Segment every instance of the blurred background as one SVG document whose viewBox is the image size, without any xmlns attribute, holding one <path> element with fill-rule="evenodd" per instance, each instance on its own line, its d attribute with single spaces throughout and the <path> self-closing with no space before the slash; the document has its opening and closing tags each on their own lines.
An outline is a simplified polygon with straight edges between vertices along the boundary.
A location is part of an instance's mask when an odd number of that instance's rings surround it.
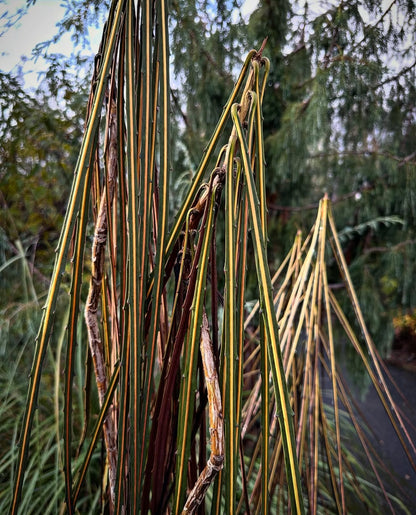
<svg viewBox="0 0 416 515">
<path fill-rule="evenodd" d="M 268 253 L 271 270 L 276 270 L 292 245 L 297 230 L 308 234 L 323 194 L 329 195 L 343 248 L 368 326 L 381 356 L 404 372 L 398 378 L 404 390 L 414 392 L 416 365 L 416 76 L 416 3 L 411 0 L 345 0 L 333 1 L 245 0 L 171 0 L 170 7 L 171 44 L 172 172 L 171 220 L 181 201 L 248 51 L 268 40 L 263 54 L 270 59 L 271 69 L 263 105 L 269 233 Z M 46 295 L 83 130 L 86 105 L 94 61 L 109 2 L 98 0 L 42 0 L 0 1 L 0 205 L 0 392 L 8 400 L 7 409 L 22 409 L 27 381 L 16 381 L 16 375 L 29 370 L 32 348 Z M 341 350 L 351 379 L 362 393 L 367 386 L 360 383 L 361 369 L 347 349 Z M 255 300 L 254 275 L 248 278 Z M 334 278 L 330 286 L 341 289 Z"/>
</svg>

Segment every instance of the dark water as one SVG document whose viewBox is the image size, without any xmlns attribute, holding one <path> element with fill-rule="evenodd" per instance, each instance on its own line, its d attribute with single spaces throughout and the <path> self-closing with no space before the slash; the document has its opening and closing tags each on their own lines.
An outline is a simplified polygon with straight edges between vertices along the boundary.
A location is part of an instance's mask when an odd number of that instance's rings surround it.
<svg viewBox="0 0 416 515">
<path fill-rule="evenodd" d="M 356 415 L 360 421 L 360 425 L 369 439 L 377 454 L 381 459 L 383 466 L 378 469 L 383 483 L 389 493 L 403 502 L 405 509 L 401 510 L 397 504 L 393 503 L 396 514 L 409 513 L 416 515 L 416 473 L 408 459 L 400 441 L 380 399 L 366 372 L 358 367 L 353 372 L 349 366 L 341 367 L 342 375 L 350 394 L 350 399 L 356 402 Z M 394 401 L 400 410 L 410 437 L 416 448 L 416 373 L 405 370 L 388 364 L 387 369 L 404 398 L 398 392 L 386 377 L 386 381 Z M 362 478 L 377 486 L 377 481 L 365 454 L 362 449 L 359 439 L 354 430 L 353 434 L 348 437 L 346 433 L 344 443 L 360 465 L 358 471 Z M 331 384 L 329 378 L 324 373 L 323 384 L 328 405 L 332 404 Z M 353 509 L 354 499 L 350 497 L 349 504 L 353 515 L 362 513 L 363 506 L 357 499 L 357 506 Z M 391 509 L 380 492 L 374 494 L 380 501 L 386 503 L 380 513 L 391 513 Z M 412 458 L 416 461 L 416 451 L 411 451 Z"/>
<path fill-rule="evenodd" d="M 373 428 L 375 432 L 373 443 L 383 461 L 394 475 L 397 481 L 407 494 L 406 506 L 412 514 L 416 514 L 416 473 L 409 461 L 390 421 L 387 416 L 383 406 L 373 385 L 368 390 L 363 400 L 359 403 L 369 426 Z M 405 399 L 400 396 L 389 382 L 390 390 L 394 400 L 408 419 L 406 426 L 416 447 L 416 373 L 389 365 L 388 369 L 390 373 Z M 416 459 L 415 452 L 412 459 Z M 401 496 L 398 490 L 396 495 Z"/>
</svg>

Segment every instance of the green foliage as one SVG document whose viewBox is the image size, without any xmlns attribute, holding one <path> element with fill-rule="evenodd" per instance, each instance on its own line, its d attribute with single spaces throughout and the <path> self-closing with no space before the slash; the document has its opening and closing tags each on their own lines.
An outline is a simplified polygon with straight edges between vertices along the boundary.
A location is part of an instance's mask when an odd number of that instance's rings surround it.
<svg viewBox="0 0 416 515">
<path fill-rule="evenodd" d="M 58 513 L 66 499 L 68 512 L 107 509 L 157 510 L 195 500 L 194 483 L 203 476 L 207 457 L 226 461 L 206 504 L 213 512 L 242 510 L 285 511 L 290 495 L 292 507 L 340 512 L 344 494 L 348 508 L 380 502 L 374 492 L 404 509 L 401 500 L 366 482 L 356 451 L 344 446 L 357 433 L 365 452 L 366 441 L 338 374 L 331 321 L 337 318 L 350 340 L 348 361 L 373 381 L 394 425 L 401 417 L 391 410 L 378 359 L 359 310 L 359 299 L 375 342 L 386 352 L 393 332 L 387 323 L 399 306 L 414 307 L 416 182 L 414 147 L 414 48 L 407 46 L 409 27 L 414 27 L 414 4 L 397 2 L 404 19 L 382 11 L 378 2 L 341 2 L 315 17 L 306 2 L 302 8 L 285 0 L 261 1 L 246 26 L 237 13 L 238 1 L 178 0 L 171 3 L 174 81 L 169 85 L 166 21 L 161 0 L 151 14 L 146 4 L 124 3 L 122 17 L 114 1 L 96 62 L 80 157 L 74 158 L 83 130 L 84 80 L 76 81 L 59 55 L 49 55 L 50 67 L 36 95 L 27 95 L 12 76 L 1 74 L 1 179 L 3 216 L 0 237 L 0 273 L 6 289 L 1 308 L 1 352 L 16 365 L 0 369 L 4 434 L 14 445 L 21 425 L 12 414 L 23 411 L 27 375 L 42 304 L 44 310 L 33 363 L 23 433 L 26 443 L 22 452 L 2 446 L 0 507 L 5 511 L 13 498 L 10 468 L 17 479 L 15 502 L 23 484 L 22 511 Z M 70 30 L 81 47 L 86 28 L 101 16 L 101 2 L 69 2 L 57 38 Z M 105 380 L 93 385 L 97 371 L 95 347 L 88 349 L 85 323 L 79 314 L 89 282 L 97 301 L 94 315 L 102 348 Z M 246 45 L 259 47 L 268 35 L 264 54 L 271 58 L 271 74 L 255 71 L 268 62 L 260 54 L 250 53 L 236 87 L 232 90 L 236 63 Z M 322 237 L 327 220 L 318 201 L 326 191 L 332 199 L 346 262 L 338 244 L 334 217 L 329 217 L 333 239 Z M 275 317 L 268 263 L 280 265 L 287 254 L 284 281 L 273 285 L 286 290 L 275 301 Z M 220 438 L 208 440 L 209 425 L 220 414 L 225 426 L 225 456 L 214 454 Z M 204 374 L 206 352 L 221 383 L 221 395 L 209 403 L 211 378 Z M 298 228 L 309 229 L 318 207 L 318 219 L 302 251 L 295 255 L 292 237 Z M 202 320 L 207 319 L 213 354 L 199 349 Z M 261 302 L 261 322 L 254 320 L 243 308 L 253 304 L 253 297 Z M 47 302 L 42 294 L 48 285 L 53 249 L 59 244 Z M 332 385 L 329 410 L 319 377 L 322 373 Z M 92 61 L 77 54 L 69 60 L 80 69 Z M 110 455 L 109 435 L 115 437 L 119 456 Z M 341 285 L 342 310 L 331 290 Z M 106 237 L 100 253 L 93 232 Z M 174 124 L 169 122 L 169 88 L 172 100 Z M 267 186 L 264 180 L 263 137 L 267 164 Z M 366 22 L 362 9 L 368 10 L 374 22 Z M 360 352 L 367 344 L 372 362 Z M 48 53 L 50 41 L 35 50 Z M 400 69 L 388 68 L 394 57 Z M 168 232 L 170 213 L 177 215 Z M 302 441 L 303 456 L 294 448 Z M 281 353 L 276 319 L 280 322 Z M 174 166 L 169 175 L 169 152 Z M 91 324 L 86 322 L 91 346 Z"/>
<path fill-rule="evenodd" d="M 243 44 L 243 24 L 238 14 L 239 0 L 200 0 L 196 1 L 173 1 L 171 12 L 173 21 L 172 36 L 174 79 L 173 95 L 176 99 L 175 106 L 179 109 L 177 117 L 181 124 L 185 124 L 185 130 L 180 133 L 187 151 L 191 166 L 195 169 L 204 148 L 204 143 L 215 127 L 218 118 L 217 113 L 221 112 L 233 83 L 235 72 L 235 63 L 239 61 Z"/>
<path fill-rule="evenodd" d="M 366 317 L 383 321 L 391 330 L 376 333 L 380 348 L 387 349 L 390 343 L 392 320 L 397 307 L 414 307 L 416 299 L 412 281 L 416 254 L 415 233 L 416 158 L 414 154 L 415 126 L 415 7 L 413 2 L 394 2 L 386 6 L 376 2 L 351 0 L 328 6 L 300 2 L 291 4 L 285 0 L 263 0 L 252 14 L 247 26 L 248 44 L 259 46 L 265 37 L 269 38 L 265 51 L 271 62 L 271 72 L 267 83 L 263 110 L 265 149 L 268 174 L 267 187 L 271 256 L 275 259 L 289 249 L 292 228 L 307 230 L 312 220 L 312 214 L 323 194 L 327 193 L 337 206 L 336 215 L 338 227 L 372 226 L 381 218 L 400 218 L 405 224 L 364 231 L 345 243 L 348 262 L 357 269 L 364 264 L 372 277 L 376 277 L 373 293 L 377 298 L 376 302 L 368 302 L 363 281 L 357 283 Z M 188 167 L 192 167 L 195 142 L 202 134 L 200 128 L 211 125 L 210 113 L 218 109 L 218 102 L 209 92 L 221 90 L 231 67 L 224 65 L 232 54 L 232 48 L 246 44 L 246 40 L 231 30 L 223 34 L 224 45 L 216 49 L 209 39 L 218 27 L 213 20 L 203 22 L 192 2 L 183 2 L 180 13 L 186 15 L 186 24 L 179 21 L 174 30 L 173 59 L 187 95 L 181 115 L 185 122 L 182 139 Z M 382 277 L 389 277 L 397 286 L 387 296 Z M 184 65 L 190 70 L 188 81 L 181 74 Z M 207 65 L 206 48 L 210 48 L 211 67 Z M 400 272 L 394 262 L 405 263 Z"/>
<path fill-rule="evenodd" d="M 415 91 L 415 7 L 413 3 L 395 2 L 383 7 L 380 3 L 349 1 L 321 9 L 321 15 L 313 15 L 313 6 L 294 6 L 290 11 L 285 1 L 269 2 L 263 0 L 250 19 L 249 28 L 258 39 L 269 31 L 275 35 L 276 13 L 280 14 L 280 41 L 267 47 L 277 76 L 265 91 L 272 104 L 264 111 L 275 116 L 269 125 L 265 118 L 265 147 L 269 173 L 268 196 L 271 213 L 269 222 L 271 232 L 282 233 L 284 228 L 272 228 L 289 224 L 305 229 L 310 223 L 309 209 L 326 192 L 337 204 L 336 217 L 339 227 L 368 227 L 346 244 L 347 259 L 353 268 L 366 269 L 375 282 L 372 286 L 372 300 L 365 294 L 367 282 L 357 276 L 359 294 L 367 319 L 382 320 L 381 326 L 389 326 L 390 330 L 384 332 L 374 324 L 369 323 L 382 349 L 388 349 L 392 332 L 391 320 L 398 305 L 415 306 L 416 299 L 409 278 L 414 275 L 415 239 L 415 201 L 416 160 L 414 155 L 415 121 L 414 117 Z M 402 225 L 376 227 L 378 219 L 396 217 L 403 221 Z M 384 276 L 396 285 L 394 296 L 391 287 L 387 295 Z M 281 240 L 272 239 L 273 253 L 278 253 L 282 245 Z M 406 263 L 400 270 L 392 261 Z M 290 25 L 289 21 L 296 14 L 296 22 Z"/>
<path fill-rule="evenodd" d="M 1 106 L 0 131 L 2 142 L 0 161 L 1 201 L 3 212 L 3 225 L 4 237 L 8 239 L 11 245 L 18 239 L 22 240 L 25 246 L 30 247 L 32 259 L 37 252 L 37 265 L 42 273 L 50 274 L 50 256 L 56 244 L 71 184 L 76 150 L 79 144 L 82 128 L 82 119 L 74 113 L 79 111 L 80 95 L 75 95 L 74 90 L 67 91 L 67 110 L 61 111 L 57 106 L 51 107 L 49 93 L 39 93 L 35 98 L 23 91 L 17 80 L 6 74 L 0 74 Z"/>
</svg>

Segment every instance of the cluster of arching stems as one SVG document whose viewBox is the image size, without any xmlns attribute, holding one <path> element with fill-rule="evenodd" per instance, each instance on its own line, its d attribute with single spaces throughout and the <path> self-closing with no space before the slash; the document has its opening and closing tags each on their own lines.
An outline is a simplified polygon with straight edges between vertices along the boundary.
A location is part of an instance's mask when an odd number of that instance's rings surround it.
<svg viewBox="0 0 416 515">
<path fill-rule="evenodd" d="M 106 358 L 100 334 L 98 315 L 100 297 L 101 299 L 105 262 L 105 248 L 107 243 L 108 225 L 107 215 L 114 196 L 117 167 L 117 144 L 116 109 L 112 104 L 109 120 L 109 126 L 107 180 L 102 192 L 95 227 L 92 251 L 92 268 L 89 292 L 85 309 L 85 316 L 90 350 L 93 361 L 100 405 L 102 405 L 108 386 L 106 366 Z M 208 320 L 204 310 L 202 321 L 200 341 L 200 348 L 207 391 L 209 413 L 211 456 L 190 493 L 183 509 L 183 513 L 193 513 L 200 505 L 209 486 L 223 466 L 224 458 L 224 434 L 222 401 L 217 371 L 210 337 Z M 217 182 L 223 182 L 225 173 L 232 171 L 238 139 L 237 131 L 234 125 L 228 143 L 221 153 L 219 161 L 223 163 L 216 167 L 223 172 L 213 174 L 212 188 L 206 188 L 199 201 L 203 210 L 210 203 L 210 196 L 216 189 Z M 114 506 L 115 488 L 117 464 L 117 450 L 115 424 L 110 412 L 105 419 L 103 430 L 108 459 L 111 506 Z M 252 92 L 255 74 L 253 65 L 243 90 L 241 104 L 235 104 L 240 122 L 244 124 L 252 106 L 253 98 Z M 252 58 L 256 65 L 263 62 L 262 53 L 264 45 Z"/>
<path fill-rule="evenodd" d="M 204 310 L 201 331 L 201 339 L 200 346 L 209 407 L 209 412 L 211 456 L 190 493 L 183 509 L 183 514 L 194 513 L 204 499 L 207 490 L 217 474 L 223 468 L 224 458 L 224 435 L 222 402 L 217 371 L 215 364 L 209 330 L 208 320 Z M 212 189 L 207 187 L 198 204 L 209 205 L 209 192 L 216 191 L 216 182 L 223 182 L 225 173 L 232 171 L 235 158 L 236 146 L 238 137 L 236 129 L 234 125 L 228 143 L 222 150 L 219 161 L 223 160 L 213 172 L 213 184 Z M 252 92 L 255 78 L 254 66 L 252 66 L 243 91 L 240 104 L 235 104 L 241 124 L 245 122 L 252 106 L 253 96 Z M 263 63 L 262 53 L 266 39 L 261 48 L 252 58 L 252 62 Z M 223 173 L 217 173 L 219 169 Z"/>
</svg>

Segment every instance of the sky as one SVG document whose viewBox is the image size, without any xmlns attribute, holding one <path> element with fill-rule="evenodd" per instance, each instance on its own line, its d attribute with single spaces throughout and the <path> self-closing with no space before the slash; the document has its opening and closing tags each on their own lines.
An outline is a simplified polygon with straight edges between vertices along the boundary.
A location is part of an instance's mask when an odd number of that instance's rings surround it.
<svg viewBox="0 0 416 515">
<path fill-rule="evenodd" d="M 59 0 L 37 0 L 35 4 L 28 9 L 12 27 L 8 28 L 4 26 L 6 13 L 15 14 L 20 9 L 25 9 L 26 0 L 0 0 L 0 70 L 21 76 L 25 84 L 29 88 L 36 85 L 39 73 L 45 70 L 46 66 L 45 62 L 41 57 L 35 62 L 29 58 L 36 44 L 49 40 L 58 32 L 57 24 L 63 17 L 65 13 L 65 8 Z M 73 43 L 69 35 L 61 38 L 59 42 L 50 47 L 51 52 L 60 53 L 69 56 L 73 47 Z M 90 29 L 91 48 L 85 50 L 90 53 L 95 53 L 96 49 L 92 48 L 95 39 L 98 48 L 100 30 Z"/>
<path fill-rule="evenodd" d="M 65 13 L 65 8 L 60 0 L 37 0 L 34 6 L 30 7 L 24 15 L 9 29 L 5 28 L 6 13 L 13 14 L 20 9 L 25 9 L 26 0 L 0 0 L 0 71 L 10 72 L 21 77 L 28 89 L 36 86 L 39 72 L 45 71 L 46 66 L 45 61 L 40 58 L 35 62 L 28 58 L 36 44 L 50 39 L 57 33 L 58 29 L 56 25 L 63 17 Z M 60 39 L 58 43 L 51 46 L 49 51 L 70 56 L 73 45 L 69 35 Z M 85 50 L 91 54 L 96 54 L 101 34 L 101 29 L 92 29 L 90 31 L 90 49 Z M 245 0 L 242 6 L 242 13 L 244 17 L 249 15 L 258 4 L 258 0 Z"/>
<path fill-rule="evenodd" d="M 9 72 L 19 77 L 22 84 L 28 89 L 36 88 L 39 78 L 39 73 L 47 69 L 46 61 L 39 57 L 36 62 L 30 58 L 32 51 L 36 44 L 49 40 L 58 32 L 57 24 L 63 17 L 65 13 L 65 2 L 61 0 L 36 0 L 35 4 L 26 10 L 26 0 L 0 0 L 0 71 Z M 69 34 L 62 37 L 57 44 L 51 45 L 50 52 L 59 53 L 69 57 L 74 46 Z M 90 28 L 90 47 L 83 51 L 90 56 L 96 53 L 100 40 L 102 27 L 97 28 Z M 308 0 L 309 10 L 313 17 L 322 12 L 322 8 L 336 0 Z M 248 18 L 257 5 L 259 0 L 245 0 L 242 5 L 242 16 Z M 22 9 L 27 12 L 9 28 L 6 27 L 7 18 Z M 369 23 L 374 22 L 363 9 L 359 8 L 361 16 Z M 385 10 L 390 5 L 391 0 L 381 0 L 381 5 Z M 397 63 L 389 60 L 388 65 L 393 73 Z M 398 21 L 400 17 L 399 13 L 394 14 L 395 9 L 393 7 L 392 12 Z M 411 44 L 411 33 L 408 38 Z"/>
</svg>

